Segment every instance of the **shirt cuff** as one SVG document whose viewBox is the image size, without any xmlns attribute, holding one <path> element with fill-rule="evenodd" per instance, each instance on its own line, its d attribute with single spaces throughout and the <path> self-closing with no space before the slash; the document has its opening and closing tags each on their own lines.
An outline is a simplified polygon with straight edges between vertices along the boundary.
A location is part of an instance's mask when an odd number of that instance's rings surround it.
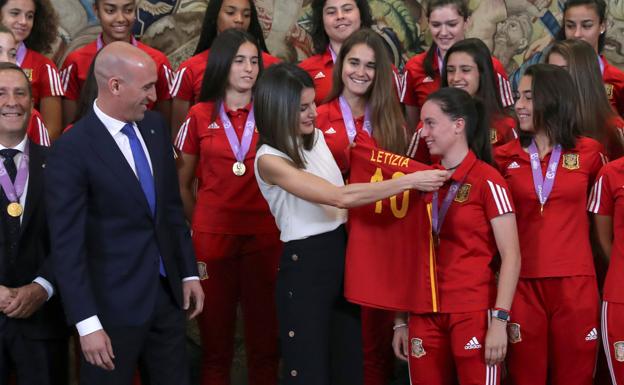
<svg viewBox="0 0 624 385">
<path fill-rule="evenodd" d="M 190 277 L 186 277 L 182 279 L 182 282 L 192 281 L 199 280 L 199 277 L 197 276 L 188 276 Z"/>
<path fill-rule="evenodd" d="M 49 300 L 54 294 L 54 289 L 52 285 L 50 282 L 43 278 L 39 276 L 33 280 L 33 282 L 38 284 L 44 288 L 47 293 L 48 297 L 47 300 Z"/>
<path fill-rule="evenodd" d="M 102 326 L 97 315 L 95 315 L 81 321 L 76 324 L 76 328 L 80 337 L 82 337 L 92 333 L 99 330 L 103 330 Z"/>
</svg>

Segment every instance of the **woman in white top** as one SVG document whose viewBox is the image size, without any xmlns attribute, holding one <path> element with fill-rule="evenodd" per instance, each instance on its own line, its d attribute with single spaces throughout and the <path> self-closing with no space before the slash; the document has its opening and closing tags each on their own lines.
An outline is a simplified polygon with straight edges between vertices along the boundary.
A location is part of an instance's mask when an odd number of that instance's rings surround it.
<svg viewBox="0 0 624 385">
<path fill-rule="evenodd" d="M 347 217 L 345 208 L 359 206 L 395 195 L 409 189 L 433 191 L 440 187 L 448 177 L 447 171 L 435 170 L 418 172 L 396 179 L 376 183 L 344 185 L 341 173 L 320 131 L 315 129 L 316 107 L 313 81 L 307 73 L 294 65 L 285 63 L 271 66 L 257 83 L 254 99 L 254 110 L 260 137 L 255 163 L 256 179 L 281 232 L 281 240 L 285 243 L 278 275 L 276 295 L 280 336 L 285 373 L 283 384 L 344 384 L 355 385 L 363 383 L 361 337 L 358 307 L 345 301 L 342 289 L 346 240 L 344 225 Z"/>
</svg>

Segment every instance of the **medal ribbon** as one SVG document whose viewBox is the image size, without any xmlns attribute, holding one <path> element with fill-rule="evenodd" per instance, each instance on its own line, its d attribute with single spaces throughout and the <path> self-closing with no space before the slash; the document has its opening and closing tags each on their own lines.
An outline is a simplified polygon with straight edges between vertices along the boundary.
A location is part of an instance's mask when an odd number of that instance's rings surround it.
<svg viewBox="0 0 624 385">
<path fill-rule="evenodd" d="M 439 202 L 438 191 L 433 193 L 432 204 L 432 228 L 435 235 L 439 236 L 440 231 L 451 203 L 455 198 L 463 181 L 463 180 L 459 182 L 453 181 L 445 197 L 442 202 L 442 206 L 439 208 Z"/>
<path fill-rule="evenodd" d="M 16 64 L 20 67 L 21 67 L 27 53 L 27 49 L 24 43 L 22 41 L 18 46 L 16 56 Z"/>
<path fill-rule="evenodd" d="M 249 150 L 253 135 L 255 124 L 254 112 L 252 107 L 248 114 L 243 133 L 241 142 L 239 142 L 238 138 L 231 122 L 226 112 L 225 113 L 224 103 L 220 104 L 219 112 L 220 118 L 223 124 L 226 135 L 234 156 L 238 162 L 244 162 L 245 157 Z"/>
<path fill-rule="evenodd" d="M 350 143 L 353 143 L 355 137 L 357 133 L 355 123 L 350 106 L 348 104 L 345 98 L 341 95 L 339 98 L 339 102 L 340 108 L 343 118 L 344 123 L 347 131 L 347 135 Z M 364 117 L 363 128 L 371 137 L 372 135 L 372 126 L 369 106 L 368 108 L 368 104 L 365 109 L 365 113 Z"/>
<path fill-rule="evenodd" d="M 604 71 L 605 65 L 601 57 L 599 55 L 598 57 L 598 63 L 600 68 L 601 74 L 602 75 L 604 75 Z"/>
<path fill-rule="evenodd" d="M 28 175 L 29 156 L 28 154 L 29 146 L 26 145 L 22 154 L 22 159 L 16 173 L 15 182 L 12 182 L 3 162 L 0 162 L 0 184 L 5 193 L 6 196 L 10 202 L 18 202 L 24 191 L 26 182 Z"/>
<path fill-rule="evenodd" d="M 444 66 L 444 59 L 441 54 L 441 52 L 439 48 L 436 48 L 436 53 L 437 59 L 440 75 L 442 75 Z"/>
<path fill-rule="evenodd" d="M 335 51 L 333 49 L 331 45 L 332 44 L 328 44 L 328 48 L 331 56 L 332 58 L 333 63 L 337 62 L 336 61 L 337 55 Z"/>
<path fill-rule="evenodd" d="M 562 148 L 560 144 L 555 145 L 552 151 L 545 177 L 542 177 L 542 173 L 538 150 L 534 140 L 533 139 L 528 148 L 529 152 L 534 185 L 537 196 L 542 207 L 544 206 L 551 192 L 553 187 L 558 165 L 561 156 Z"/>
<path fill-rule="evenodd" d="M 97 39 L 97 43 L 96 41 L 97 47 L 97 51 L 99 51 L 103 48 L 104 44 L 103 40 L 102 39 L 102 35 L 100 34 Z M 131 36 L 131 44 L 136 47 L 138 43 L 137 44 L 137 40 L 133 37 L 135 36 Z"/>
</svg>

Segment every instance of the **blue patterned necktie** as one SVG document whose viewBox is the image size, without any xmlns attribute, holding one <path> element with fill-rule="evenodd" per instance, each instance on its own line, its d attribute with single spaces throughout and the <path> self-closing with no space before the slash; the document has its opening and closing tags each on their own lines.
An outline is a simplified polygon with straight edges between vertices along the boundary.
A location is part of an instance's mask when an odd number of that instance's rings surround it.
<svg viewBox="0 0 624 385">
<path fill-rule="evenodd" d="M 147 200 L 153 217 L 155 216 L 156 210 L 156 200 L 154 182 L 146 154 L 137 136 L 132 124 L 128 123 L 122 128 L 121 132 L 128 137 L 135 165 L 136 172 L 142 189 Z M 166 276 L 162 257 L 160 257 L 160 273 L 162 276 Z"/>
</svg>

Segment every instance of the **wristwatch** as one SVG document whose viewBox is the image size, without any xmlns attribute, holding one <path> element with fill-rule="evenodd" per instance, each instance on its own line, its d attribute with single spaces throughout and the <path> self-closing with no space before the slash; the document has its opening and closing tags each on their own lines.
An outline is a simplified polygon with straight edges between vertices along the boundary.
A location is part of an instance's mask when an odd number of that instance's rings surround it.
<svg viewBox="0 0 624 385">
<path fill-rule="evenodd" d="M 509 322 L 511 318 L 509 312 L 505 310 L 501 309 L 492 309 L 491 312 L 491 316 L 505 322 Z"/>
</svg>

